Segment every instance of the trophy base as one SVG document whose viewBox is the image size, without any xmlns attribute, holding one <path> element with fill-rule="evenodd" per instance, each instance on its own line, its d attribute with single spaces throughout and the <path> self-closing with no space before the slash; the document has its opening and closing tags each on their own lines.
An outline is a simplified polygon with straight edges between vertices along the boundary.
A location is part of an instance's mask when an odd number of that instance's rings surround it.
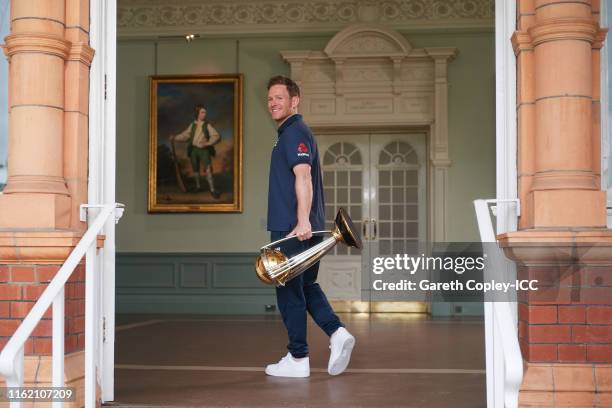
<svg viewBox="0 0 612 408">
<path fill-rule="evenodd" d="M 286 256 L 280 251 L 267 248 L 261 252 L 263 253 L 257 257 L 255 267 L 258 278 L 264 283 L 269 284 L 273 284 L 277 286 L 283 286 L 288 279 L 289 271 L 279 275 L 275 278 L 271 278 L 269 271 L 274 271 L 274 269 L 288 260 Z"/>
<path fill-rule="evenodd" d="M 340 208 L 336 216 L 335 220 L 335 224 L 337 229 L 342 237 L 343 242 L 350 247 L 362 249 L 362 242 L 358 232 L 355 227 L 352 221 L 344 209 L 345 208 Z"/>
<path fill-rule="evenodd" d="M 263 283 L 268 284 L 275 284 L 275 282 L 268 276 L 267 271 L 266 271 L 262 261 L 261 256 L 258 256 L 256 260 L 256 265 L 255 267 L 257 276 Z"/>
</svg>

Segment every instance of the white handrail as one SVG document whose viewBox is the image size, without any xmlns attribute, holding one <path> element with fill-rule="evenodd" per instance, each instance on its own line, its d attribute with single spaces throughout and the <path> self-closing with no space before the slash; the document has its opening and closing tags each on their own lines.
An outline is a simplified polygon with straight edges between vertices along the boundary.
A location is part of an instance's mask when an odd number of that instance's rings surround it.
<svg viewBox="0 0 612 408">
<path fill-rule="evenodd" d="M 40 321 L 44 314 L 53 302 L 53 313 L 52 317 L 53 325 L 53 386 L 63 386 L 63 371 L 64 315 L 63 311 L 64 299 L 64 288 L 67 281 L 87 251 L 95 247 L 97 236 L 111 215 L 115 215 L 115 223 L 121 217 L 124 205 L 116 203 L 102 206 L 101 210 L 65 262 L 43 292 L 33 307 L 4 347 L 0 353 L 0 375 L 4 376 L 8 387 L 19 387 L 23 385 L 24 344 Z M 11 408 L 23 406 L 21 402 L 10 402 Z M 91 285 L 90 276 L 86 276 L 86 288 Z M 91 321 L 94 316 L 86 312 L 85 319 Z M 55 402 L 54 407 L 62 406 L 62 402 Z M 95 388 L 91 390 L 86 389 L 86 393 L 95 392 Z M 86 385 L 88 381 L 87 376 L 94 373 L 86 373 Z M 86 332 L 86 341 L 91 334 Z M 81 209 L 88 207 L 88 205 L 82 205 Z"/>
<path fill-rule="evenodd" d="M 494 351 L 495 343 L 500 342 L 503 355 L 503 370 L 497 370 L 495 366 L 491 361 L 487 361 L 487 371 L 501 372 L 503 376 L 503 381 L 498 381 L 494 379 L 488 387 L 495 390 L 488 389 L 488 393 L 497 391 L 495 385 L 502 383 L 503 405 L 507 408 L 518 408 L 519 391 L 523 376 L 523 362 L 517 332 L 517 323 L 512 311 L 513 302 L 485 302 L 485 310 L 492 310 L 491 317 L 485 316 L 485 327 L 487 335 L 491 334 L 494 338 L 486 340 L 487 352 L 487 360 L 492 360 L 497 357 Z M 514 202 L 519 205 L 518 200 L 475 200 L 474 203 L 482 244 L 497 242 L 489 210 L 489 203 Z M 492 263 L 494 268 L 501 268 L 504 257 L 502 250 L 492 245 L 488 249 L 488 261 Z M 497 399 L 494 395 L 487 400 L 492 402 L 493 408 L 498 408 Z M 521 213 L 519 207 L 516 214 Z"/>
</svg>

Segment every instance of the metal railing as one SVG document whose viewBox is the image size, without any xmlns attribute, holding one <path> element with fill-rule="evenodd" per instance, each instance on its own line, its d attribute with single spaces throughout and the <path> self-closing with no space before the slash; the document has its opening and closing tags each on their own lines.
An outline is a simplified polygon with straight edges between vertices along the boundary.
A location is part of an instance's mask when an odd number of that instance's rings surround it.
<svg viewBox="0 0 612 408">
<path fill-rule="evenodd" d="M 493 302 L 485 302 L 485 333 L 487 376 L 487 402 L 488 408 L 518 408 L 519 391 L 523 376 L 523 362 L 518 337 L 518 328 L 516 314 L 516 302 L 508 301 L 497 301 Z M 489 204 L 506 203 L 514 202 L 519 205 L 518 200 L 475 200 L 474 203 L 482 245 L 489 243 L 496 243 L 496 239 L 490 211 L 494 213 L 498 209 L 494 206 L 489 209 Z M 486 253 L 488 258 L 484 277 L 496 274 L 504 273 L 505 267 L 504 263 L 510 262 L 505 257 L 502 250 L 496 245 L 488 245 Z"/>
<path fill-rule="evenodd" d="M 64 387 L 64 319 L 65 285 L 84 255 L 87 255 L 85 285 L 86 289 L 85 302 L 85 408 L 95 407 L 95 394 L 96 390 L 95 375 L 95 359 L 94 340 L 97 336 L 95 317 L 95 293 L 99 289 L 95 287 L 93 260 L 95 256 L 97 237 L 112 214 L 115 218 L 115 224 L 121 218 L 124 209 L 122 204 L 115 203 L 103 205 L 81 205 L 81 220 L 84 220 L 87 208 L 100 208 L 100 211 L 55 276 L 50 282 L 33 307 L 0 353 L 0 374 L 5 378 L 7 387 L 23 387 L 24 377 L 24 347 L 25 343 L 48 309 L 53 303 L 52 324 L 52 387 Z M 24 403 L 17 401 L 10 401 L 10 408 L 21 408 Z M 58 408 L 63 406 L 63 402 L 55 401 L 53 407 Z"/>
</svg>

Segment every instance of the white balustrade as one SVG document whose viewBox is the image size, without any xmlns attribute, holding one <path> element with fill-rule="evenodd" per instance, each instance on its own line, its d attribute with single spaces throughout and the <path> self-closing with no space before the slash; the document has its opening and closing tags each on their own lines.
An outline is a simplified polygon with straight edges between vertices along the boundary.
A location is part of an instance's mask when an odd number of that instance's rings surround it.
<svg viewBox="0 0 612 408">
<path fill-rule="evenodd" d="M 488 408 L 518 408 L 519 391 L 523 376 L 523 362 L 518 339 L 518 328 L 516 314 L 516 302 L 497 299 L 485 303 L 485 334 L 487 385 L 487 396 Z M 504 263 L 511 262 L 505 258 L 502 250 L 497 246 L 495 234 L 491 217 L 491 211 L 495 216 L 496 206 L 489 207 L 489 204 L 508 203 L 514 203 L 519 206 L 518 200 L 475 200 L 474 202 L 480 235 L 487 257 L 485 277 L 491 277 L 496 274 L 501 274 L 506 270 Z M 508 280 L 506 276 L 500 279 Z M 517 208 L 517 215 L 521 210 Z"/>
<path fill-rule="evenodd" d="M 87 208 L 98 208 L 99 212 L 81 239 L 25 318 L 0 353 L 0 373 L 5 379 L 7 387 L 23 387 L 24 375 L 24 345 L 48 309 L 53 303 L 52 326 L 52 386 L 57 387 L 64 387 L 64 357 L 65 285 L 85 254 L 87 253 L 86 264 L 85 331 L 85 408 L 95 408 L 96 385 L 95 370 L 96 351 L 94 345 L 98 336 L 95 306 L 97 302 L 96 295 L 100 292 L 96 285 L 97 280 L 94 260 L 98 235 L 111 215 L 117 224 L 123 213 L 124 207 L 121 203 L 101 205 L 80 205 L 81 222 L 87 220 Z M 10 408 L 21 408 L 24 404 L 19 401 L 10 401 Z M 54 408 L 60 408 L 64 405 L 60 400 L 52 403 Z"/>
</svg>

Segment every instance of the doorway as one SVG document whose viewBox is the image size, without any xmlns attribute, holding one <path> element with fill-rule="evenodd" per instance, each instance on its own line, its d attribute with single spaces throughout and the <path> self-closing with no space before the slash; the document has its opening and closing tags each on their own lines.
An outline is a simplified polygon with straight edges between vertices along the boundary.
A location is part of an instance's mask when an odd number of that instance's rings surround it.
<svg viewBox="0 0 612 408">
<path fill-rule="evenodd" d="M 362 251 L 339 244 L 326 257 L 322 258 L 318 280 L 335 307 L 355 311 L 373 311 L 382 307 L 384 302 L 372 302 L 372 260 L 377 257 L 385 257 L 405 253 L 408 249 L 427 241 L 427 154 L 426 133 L 369 133 L 317 134 L 317 140 L 321 157 L 326 208 L 326 229 L 332 229 L 335 215 L 340 207 L 344 207 L 352 218 L 356 228 L 360 231 L 364 245 Z M 403 305 L 385 305 L 395 310 L 425 311 L 425 305 L 403 301 Z M 401 295 L 388 299 L 394 303 L 402 300 Z"/>
</svg>

